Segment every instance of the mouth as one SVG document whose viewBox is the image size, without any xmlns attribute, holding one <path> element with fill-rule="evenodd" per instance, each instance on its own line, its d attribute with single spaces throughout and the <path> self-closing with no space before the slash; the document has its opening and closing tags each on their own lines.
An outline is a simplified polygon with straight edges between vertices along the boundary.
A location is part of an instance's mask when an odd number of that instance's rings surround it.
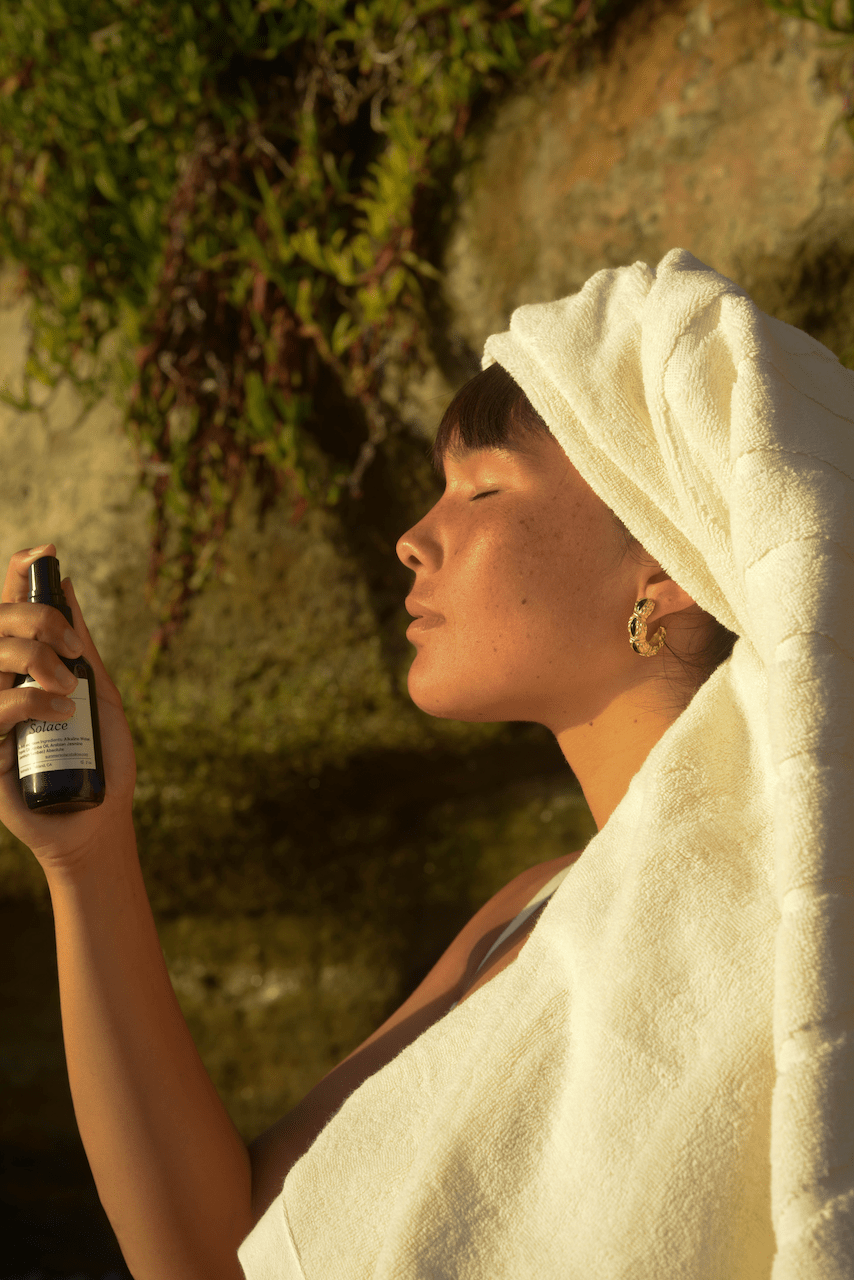
<svg viewBox="0 0 854 1280">
<path fill-rule="evenodd" d="M 418 601 L 409 596 L 404 603 L 404 607 L 413 617 L 413 622 L 409 624 L 406 633 L 407 637 L 429 630 L 441 625 L 445 622 L 444 616 L 437 612 L 428 609 Z"/>
<path fill-rule="evenodd" d="M 444 624 L 445 619 L 438 615 L 426 615 L 415 618 L 408 626 L 405 634 L 410 639 L 414 636 L 431 629 L 435 628 Z"/>
</svg>

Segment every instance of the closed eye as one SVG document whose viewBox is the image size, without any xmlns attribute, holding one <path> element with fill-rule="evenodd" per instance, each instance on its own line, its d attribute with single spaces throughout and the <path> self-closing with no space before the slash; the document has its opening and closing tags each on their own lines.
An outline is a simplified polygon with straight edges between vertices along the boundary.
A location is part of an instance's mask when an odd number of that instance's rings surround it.
<svg viewBox="0 0 854 1280">
<path fill-rule="evenodd" d="M 492 495 L 498 492 L 498 490 L 489 490 L 473 495 L 472 501 Z"/>
</svg>

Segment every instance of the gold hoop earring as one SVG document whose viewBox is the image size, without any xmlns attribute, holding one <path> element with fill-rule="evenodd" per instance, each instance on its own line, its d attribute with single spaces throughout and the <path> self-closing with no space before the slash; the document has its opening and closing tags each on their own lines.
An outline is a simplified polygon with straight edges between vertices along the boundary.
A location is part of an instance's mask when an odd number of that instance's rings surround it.
<svg viewBox="0 0 854 1280">
<path fill-rule="evenodd" d="M 635 604 L 633 613 L 628 624 L 629 638 L 630 644 L 634 651 L 642 656 L 649 657 L 655 656 L 663 645 L 666 635 L 666 630 L 662 625 L 652 642 L 647 642 L 647 620 L 654 610 L 655 601 L 645 598 L 640 600 Z"/>
</svg>

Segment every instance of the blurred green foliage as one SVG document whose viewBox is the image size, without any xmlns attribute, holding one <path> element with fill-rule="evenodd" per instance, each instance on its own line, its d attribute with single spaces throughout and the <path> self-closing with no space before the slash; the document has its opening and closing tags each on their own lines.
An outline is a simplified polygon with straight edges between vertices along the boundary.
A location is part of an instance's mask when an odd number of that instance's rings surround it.
<svg viewBox="0 0 854 1280">
<path fill-rule="evenodd" d="M 336 503 L 345 491 L 355 496 L 378 446 L 399 426 L 380 394 L 384 366 L 391 358 L 417 366 L 424 354 L 424 284 L 437 276 L 418 234 L 418 203 L 452 163 L 474 104 L 532 67 L 540 68 L 559 47 L 590 28 L 616 0 L 520 0 L 507 6 L 481 0 L 449 5 L 429 0 L 210 0 L 7 0 L 0 10 L 0 252 L 23 265 L 22 284 L 35 298 L 28 374 L 50 385 L 65 372 L 90 403 L 110 387 L 126 398 L 143 481 L 157 503 L 149 584 L 167 587 L 148 666 L 184 618 L 188 602 L 218 566 L 217 550 L 245 470 L 277 494 L 286 480 L 305 502 Z M 2 398 L 22 409 L 32 406 L 7 392 Z"/>
<path fill-rule="evenodd" d="M 765 0 L 769 7 L 785 15 L 816 22 L 832 31 L 848 34 L 854 33 L 854 3 L 850 0 L 797 0 L 793 3 L 785 0 Z"/>
</svg>

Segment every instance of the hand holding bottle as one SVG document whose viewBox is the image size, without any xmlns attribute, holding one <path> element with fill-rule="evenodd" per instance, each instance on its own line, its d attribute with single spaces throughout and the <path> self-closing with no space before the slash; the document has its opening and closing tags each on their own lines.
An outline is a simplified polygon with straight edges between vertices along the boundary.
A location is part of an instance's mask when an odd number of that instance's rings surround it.
<svg viewBox="0 0 854 1280">
<path fill-rule="evenodd" d="M 0 740 L 0 822 L 35 852 L 48 875 L 53 869 L 69 869 L 120 824 L 130 825 L 136 770 L 133 745 L 118 689 L 110 678 L 93 643 L 69 579 L 62 583 L 81 645 L 67 643 L 72 639 L 66 619 L 56 607 L 28 602 L 29 566 L 40 557 L 56 555 L 53 544 L 15 553 L 10 560 L 0 604 L 0 735 L 9 735 Z M 71 719 L 71 710 L 60 710 L 54 700 L 65 698 L 75 689 L 75 678 L 59 658 L 72 659 L 82 655 L 91 665 L 95 676 L 97 707 L 107 784 L 104 803 L 80 812 L 53 814 L 29 810 L 21 794 L 17 768 L 16 724 L 30 719 L 55 722 Z M 30 675 L 42 688 L 13 684 L 17 673 Z"/>
</svg>

